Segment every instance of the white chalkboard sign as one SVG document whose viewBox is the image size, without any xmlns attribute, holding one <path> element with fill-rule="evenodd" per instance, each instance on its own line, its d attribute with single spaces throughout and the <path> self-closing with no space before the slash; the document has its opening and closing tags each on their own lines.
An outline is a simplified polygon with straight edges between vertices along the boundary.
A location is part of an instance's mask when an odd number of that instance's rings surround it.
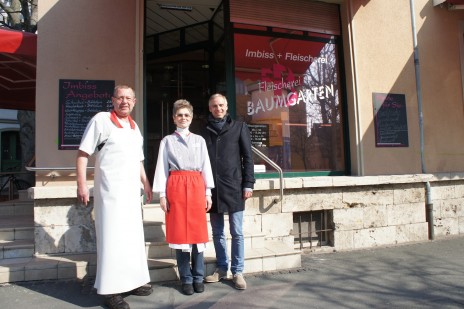
<svg viewBox="0 0 464 309">
<path fill-rule="evenodd" d="M 254 147 L 269 147 L 269 125 L 267 124 L 248 124 L 248 126 L 250 133 L 251 138 L 251 142 Z"/>
</svg>

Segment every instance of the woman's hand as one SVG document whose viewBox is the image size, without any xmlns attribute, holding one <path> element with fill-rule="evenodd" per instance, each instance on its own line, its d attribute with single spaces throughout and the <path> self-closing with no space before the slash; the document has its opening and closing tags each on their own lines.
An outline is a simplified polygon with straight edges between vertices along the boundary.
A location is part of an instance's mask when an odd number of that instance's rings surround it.
<svg viewBox="0 0 464 309">
<path fill-rule="evenodd" d="M 148 204 L 149 203 L 151 202 L 153 195 L 152 189 L 148 181 L 144 184 L 144 189 L 145 199 L 144 203 Z"/>
<path fill-rule="evenodd" d="M 169 212 L 169 205 L 166 197 L 161 197 L 160 200 L 160 205 L 162 209 L 165 213 Z"/>
<path fill-rule="evenodd" d="M 207 212 L 211 209 L 212 205 L 212 201 L 211 196 L 207 195 L 206 198 L 206 212 Z"/>
</svg>

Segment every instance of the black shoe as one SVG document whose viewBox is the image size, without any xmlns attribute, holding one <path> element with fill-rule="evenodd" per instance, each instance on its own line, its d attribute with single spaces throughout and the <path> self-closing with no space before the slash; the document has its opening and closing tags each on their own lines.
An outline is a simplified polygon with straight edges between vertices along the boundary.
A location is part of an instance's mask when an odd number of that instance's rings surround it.
<svg viewBox="0 0 464 309">
<path fill-rule="evenodd" d="M 111 309 L 130 309 L 130 307 L 128 303 L 126 302 L 120 294 L 116 294 L 112 295 L 109 295 L 105 296 L 105 304 Z"/>
<path fill-rule="evenodd" d="M 192 284 L 182 284 L 182 292 L 186 295 L 190 295 L 194 294 L 194 290 Z"/>
<path fill-rule="evenodd" d="M 204 292 L 204 284 L 201 282 L 194 282 L 193 284 L 193 288 L 196 293 L 200 293 Z"/>
<path fill-rule="evenodd" d="M 153 291 L 153 289 L 151 285 L 150 284 L 146 284 L 129 292 L 131 295 L 142 296 L 146 296 L 150 295 Z"/>
</svg>

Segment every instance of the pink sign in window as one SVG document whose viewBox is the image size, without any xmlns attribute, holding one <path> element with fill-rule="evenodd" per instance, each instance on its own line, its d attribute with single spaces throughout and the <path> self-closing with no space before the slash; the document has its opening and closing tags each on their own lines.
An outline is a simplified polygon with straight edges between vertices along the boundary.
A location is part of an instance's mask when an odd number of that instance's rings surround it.
<svg viewBox="0 0 464 309">
<path fill-rule="evenodd" d="M 285 171 L 344 171 L 343 133 L 340 101 L 338 57 L 336 41 L 325 36 L 313 36 L 300 39 L 235 33 L 234 37 L 236 98 L 237 116 L 246 121 L 254 129 L 259 128 L 268 130 L 265 134 L 261 132 L 256 136 L 266 136 L 266 142 L 252 140 L 254 145 L 264 152 Z"/>
</svg>

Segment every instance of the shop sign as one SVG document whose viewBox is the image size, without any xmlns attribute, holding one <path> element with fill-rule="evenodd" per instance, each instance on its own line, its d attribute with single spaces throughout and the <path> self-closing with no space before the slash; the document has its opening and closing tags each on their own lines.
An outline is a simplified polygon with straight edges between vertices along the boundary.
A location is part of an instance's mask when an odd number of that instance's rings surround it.
<svg viewBox="0 0 464 309">
<path fill-rule="evenodd" d="M 248 90 L 271 93 L 272 95 L 250 97 L 252 98 L 247 103 L 247 115 L 251 116 L 276 109 L 294 106 L 298 104 L 310 104 L 314 102 L 333 98 L 337 95 L 336 90 L 336 81 L 329 77 L 318 80 L 311 79 L 311 66 L 321 68 L 333 66 L 333 53 L 320 52 L 327 49 L 327 43 L 319 42 L 261 36 L 254 36 L 242 34 L 235 34 L 235 47 L 236 77 L 249 83 L 247 85 Z"/>
<path fill-rule="evenodd" d="M 96 113 L 103 111 L 110 111 L 112 108 L 112 97 L 115 85 L 115 80 L 81 80 L 59 79 L 59 134 L 58 149 L 63 150 L 68 150 L 78 149 L 82 136 L 89 121 Z"/>
<path fill-rule="evenodd" d="M 408 131 L 405 94 L 379 93 L 373 93 L 374 122 L 375 126 L 375 139 L 376 147 L 408 147 Z"/>
<path fill-rule="evenodd" d="M 277 33 L 258 35 L 242 33 L 234 33 L 234 47 L 236 103 L 237 116 L 249 124 L 252 132 L 252 142 L 285 171 L 334 170 L 343 170 L 344 166 L 342 121 L 339 94 L 339 74 L 336 37 L 320 34 L 314 34 L 303 36 L 288 36 Z M 260 142 L 260 132 L 266 132 L 265 143 Z"/>
</svg>

